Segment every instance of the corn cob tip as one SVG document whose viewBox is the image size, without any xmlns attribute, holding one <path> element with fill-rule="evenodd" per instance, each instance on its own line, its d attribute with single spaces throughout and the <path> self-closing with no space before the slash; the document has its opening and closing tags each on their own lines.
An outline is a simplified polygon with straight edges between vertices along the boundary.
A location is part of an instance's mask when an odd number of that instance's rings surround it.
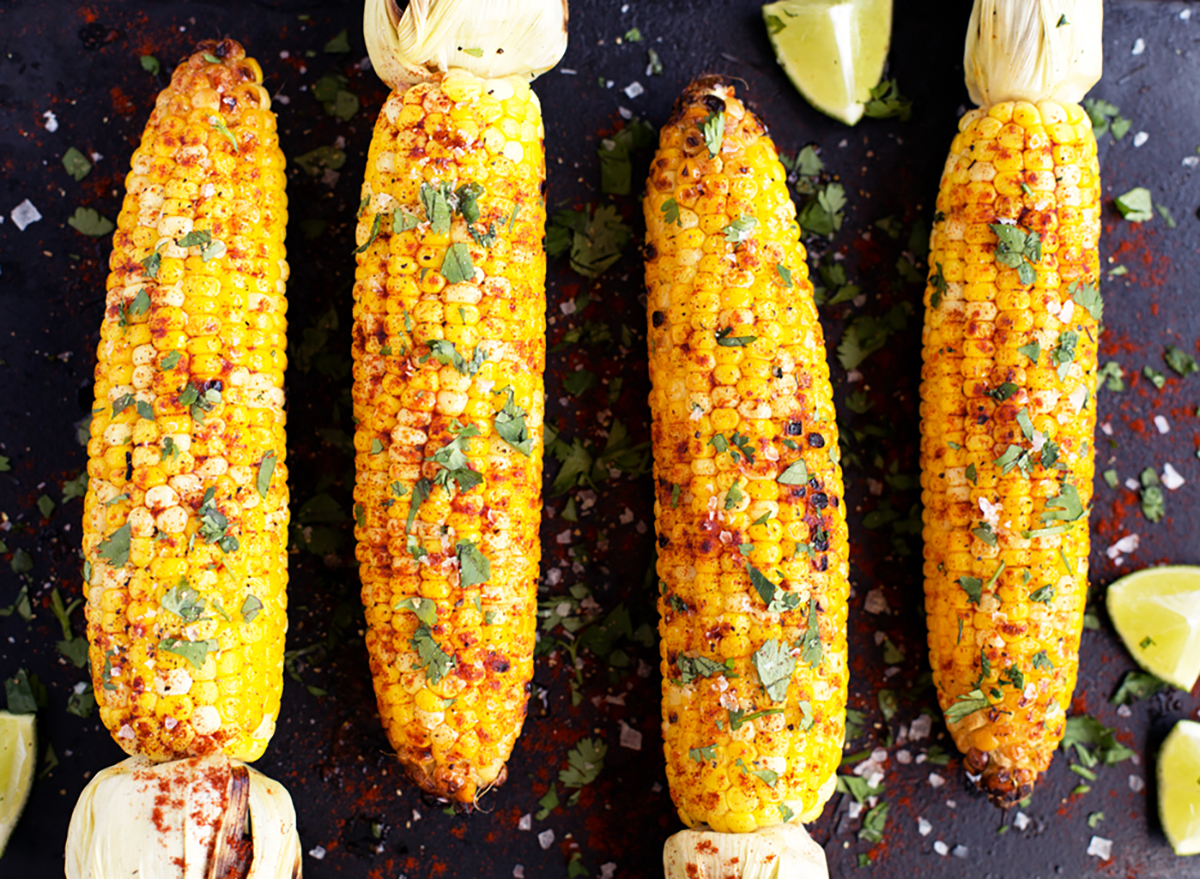
<svg viewBox="0 0 1200 879">
<path fill-rule="evenodd" d="M 155 764 L 146 757 L 132 757 L 97 774 L 82 792 L 71 819 L 65 849 L 65 876 L 70 879 L 95 876 L 98 869 L 108 875 L 155 877 L 179 875 L 180 864 L 186 861 L 189 874 L 245 879 L 251 875 L 265 879 L 298 879 L 301 874 L 301 852 L 293 804 L 285 787 L 247 766 L 219 754 Z M 199 853 L 206 863 L 193 863 Z"/>
<path fill-rule="evenodd" d="M 1004 747 L 990 752 L 986 752 L 970 746 L 965 753 L 964 764 L 969 778 L 988 798 L 996 806 L 1004 810 L 1011 808 L 1031 795 L 1041 774 L 1019 764 L 1019 760 Z"/>
<path fill-rule="evenodd" d="M 1102 75 L 1102 0 L 975 0 L 964 52 L 964 69 L 970 97 L 978 106 L 987 108 L 1001 101 L 1022 100 L 1035 103 L 1049 99 L 1064 103 L 1078 103 Z"/>
<path fill-rule="evenodd" d="M 483 78 L 499 78 L 516 75 L 532 80 L 555 66 L 567 50 L 568 3 L 564 0 L 411 0 L 402 15 L 396 0 L 367 0 L 364 10 L 364 34 L 372 64 L 382 80 L 392 88 L 426 81 L 453 68 L 463 69 Z"/>
</svg>

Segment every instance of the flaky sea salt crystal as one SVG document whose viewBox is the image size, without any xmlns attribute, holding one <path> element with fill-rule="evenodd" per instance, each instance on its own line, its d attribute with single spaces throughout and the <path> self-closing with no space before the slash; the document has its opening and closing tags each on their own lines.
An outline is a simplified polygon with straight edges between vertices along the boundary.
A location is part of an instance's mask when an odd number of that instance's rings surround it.
<svg viewBox="0 0 1200 879">
<path fill-rule="evenodd" d="M 1133 141 L 1134 147 L 1139 147 L 1145 144 L 1149 138 L 1149 134 L 1144 131 L 1140 131 L 1135 134 Z"/>
<path fill-rule="evenodd" d="M 527 831 L 532 829 L 532 817 L 531 813 L 527 813 L 520 817 L 518 823 L 518 829 L 522 831 Z"/>
<path fill-rule="evenodd" d="M 1145 782 L 1139 775 L 1131 774 L 1128 780 L 1128 785 L 1131 791 L 1135 793 L 1141 793 L 1145 788 Z"/>
<path fill-rule="evenodd" d="M 323 860 L 326 854 L 326 849 L 322 846 L 318 845 L 309 850 L 308 854 L 316 860 Z"/>
<path fill-rule="evenodd" d="M 1144 39 L 1139 37 L 1135 41 L 1132 48 L 1131 54 L 1135 56 L 1140 55 L 1145 51 L 1146 45 Z"/>
<path fill-rule="evenodd" d="M 516 864 L 513 869 L 512 876 L 516 879 L 525 879 L 525 869 L 523 864 Z"/>
<path fill-rule="evenodd" d="M 28 199 L 25 199 L 11 211 L 10 215 L 12 220 L 17 226 L 19 230 L 24 231 L 29 225 L 42 219 L 42 215 Z"/>
<path fill-rule="evenodd" d="M 633 728 L 623 721 L 620 721 L 620 736 L 619 740 L 622 747 L 637 751 L 640 751 L 642 746 L 643 734 L 639 731 Z"/>
<path fill-rule="evenodd" d="M 926 818 L 918 816 L 918 832 L 923 837 L 928 835 L 932 830 L 932 824 Z"/>
<path fill-rule="evenodd" d="M 930 734 L 932 726 L 932 718 L 928 715 L 922 714 L 913 720 L 909 729 L 909 738 L 914 741 L 922 739 L 926 737 Z"/>
<path fill-rule="evenodd" d="M 947 844 L 940 840 L 939 840 L 934 843 L 933 849 L 936 853 L 944 857 L 949 853 L 949 848 Z"/>
<path fill-rule="evenodd" d="M 930 785 L 935 789 L 939 788 L 945 784 L 945 779 L 937 773 L 930 773 L 928 779 Z"/>
<path fill-rule="evenodd" d="M 1023 831 L 1030 825 L 1031 821 L 1027 815 L 1022 812 L 1018 812 L 1014 818 L 1013 825 L 1018 831 Z"/>
<path fill-rule="evenodd" d="M 540 846 L 544 850 L 548 850 L 554 842 L 555 836 L 553 829 L 548 829 L 538 834 L 537 838 Z"/>
<path fill-rule="evenodd" d="M 952 852 L 952 856 L 962 859 L 969 857 L 969 847 L 960 844 L 955 846 Z"/>
<path fill-rule="evenodd" d="M 1162 484 L 1169 490 L 1175 490 L 1184 485 L 1186 481 L 1182 475 L 1169 463 L 1165 463 L 1163 467 Z"/>
<path fill-rule="evenodd" d="M 624 92 L 631 99 L 639 96 L 645 92 L 644 87 L 639 82 L 635 81 L 625 87 Z"/>
<path fill-rule="evenodd" d="M 1096 836 L 1092 836 L 1086 853 L 1090 856 L 1098 857 L 1103 860 L 1107 860 L 1111 859 L 1111 855 L 1113 843 L 1111 840 Z"/>
<path fill-rule="evenodd" d="M 612 879 L 615 875 L 617 868 L 617 864 L 614 862 L 608 862 L 600 866 L 600 879 Z"/>
<path fill-rule="evenodd" d="M 881 589 L 872 589 L 868 593 L 865 599 L 864 609 L 869 613 L 876 614 L 886 613 L 889 609 L 888 603 Z"/>
<path fill-rule="evenodd" d="M 1160 415 L 1156 415 L 1154 418 L 1154 423 L 1157 430 L 1160 434 L 1164 435 L 1170 432 L 1170 424 L 1164 416 Z"/>
</svg>

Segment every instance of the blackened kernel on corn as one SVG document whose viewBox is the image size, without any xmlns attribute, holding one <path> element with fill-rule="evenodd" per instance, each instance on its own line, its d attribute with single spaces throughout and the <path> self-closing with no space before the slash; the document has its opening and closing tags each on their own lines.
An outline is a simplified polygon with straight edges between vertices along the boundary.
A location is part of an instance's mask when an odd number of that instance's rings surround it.
<svg viewBox="0 0 1200 879">
<path fill-rule="evenodd" d="M 784 170 L 760 122 L 722 81 L 710 77 L 690 85 L 660 135 L 644 205 L 647 227 L 646 276 L 658 533 L 664 734 L 668 779 L 674 803 L 686 825 L 705 823 L 721 832 L 749 831 L 782 821 L 781 804 L 810 821 L 830 794 L 843 738 L 847 674 L 845 630 L 848 589 L 848 538 L 842 510 L 810 508 L 808 488 L 840 493 L 841 471 L 827 453 L 813 454 L 803 439 L 806 425 L 819 425 L 831 444 L 837 436 L 825 353 Z M 754 656 L 777 648 L 795 665 L 785 694 L 775 703 L 764 689 Z M 824 657 L 816 670 L 798 659 L 812 599 Z M 772 614 L 751 581 L 751 565 L 791 600 L 795 608 Z M 752 213 L 758 222 L 748 239 L 735 246 L 721 230 L 744 213 Z M 729 674 L 683 675 L 680 663 L 700 657 L 729 666 Z M 726 121 L 718 155 L 712 156 L 701 127 L 719 112 Z M 776 479 L 797 460 L 805 461 L 811 484 L 789 486 Z M 781 287 L 775 267 L 780 261 L 792 268 L 793 288 Z M 678 206 L 679 223 L 665 224 L 663 206 L 670 199 Z M 745 345 L 718 345 L 719 338 L 755 337 Z M 774 786 L 751 773 L 763 770 L 780 774 Z M 697 759 L 692 750 L 712 745 L 713 760 Z M 733 729 L 734 718 L 764 713 Z"/>
<path fill-rule="evenodd" d="M 934 308 L 935 284 L 927 286 L 920 409 L 927 611 L 934 678 L 943 710 L 976 687 L 985 654 L 992 672 L 987 686 L 1002 693 L 993 710 L 978 711 L 949 726 L 960 751 L 975 755 L 982 786 L 997 800 L 1010 804 L 1025 795 L 1048 765 L 1065 729 L 1065 712 L 1074 689 L 1087 580 L 1089 540 L 1086 513 L 1092 493 L 1097 322 L 1071 298 L 1079 283 L 1099 284 L 1100 188 L 1096 146 L 1085 111 L 1075 104 L 1006 102 L 963 116 L 943 172 L 928 264 L 941 266 L 945 284 Z M 1037 234 L 1041 259 L 1023 259 L 1035 276 L 1022 279 L 1020 260 L 997 260 L 997 226 Z M 1002 404 L 987 394 L 1007 381 L 1017 388 Z M 1012 666 L 1023 675 L 1024 688 L 999 682 Z M 1073 353 L 1061 363 L 1054 354 L 1074 335 Z M 1044 468 L 1040 456 L 1053 444 L 1058 463 Z M 979 602 L 973 602 L 960 581 L 980 584 Z M 987 523 L 995 544 L 972 532 Z M 1036 343 L 1039 354 L 1036 364 L 1022 350 Z M 1037 591 L 1054 596 L 1047 602 L 1029 599 Z M 1043 650 L 1048 662 L 1032 659 Z"/>
<path fill-rule="evenodd" d="M 807 441 L 808 445 L 813 448 L 822 448 L 825 444 L 825 438 L 819 433 L 813 433 L 808 434 Z"/>
<path fill-rule="evenodd" d="M 534 668 L 545 363 L 545 285 L 542 121 L 537 96 L 518 78 L 485 81 L 457 69 L 441 79 L 395 91 L 388 97 L 374 129 L 363 190 L 366 205 L 358 221 L 353 347 L 356 484 L 354 498 L 364 515 L 355 528 L 370 661 L 379 711 L 390 742 L 413 780 L 428 792 L 469 805 L 506 775 L 505 765 L 523 723 Z M 435 231 L 421 194 L 446 184 L 453 190 L 472 181 L 483 186 L 473 229 L 459 211 L 452 211 L 447 232 Z M 528 457 L 503 439 L 496 418 L 509 401 L 509 389 L 532 441 Z M 458 547 L 463 540 L 474 543 L 490 565 L 490 579 L 464 587 Z M 453 445 L 467 458 L 467 484 L 450 481 L 438 455 Z M 445 670 L 424 664 L 418 642 L 429 656 L 431 640 L 444 655 Z M 412 608 L 428 601 L 437 625 L 427 626 Z M 474 238 L 494 224 L 497 236 L 488 248 Z M 473 275 L 465 278 L 464 247 Z"/>
<path fill-rule="evenodd" d="M 244 762 L 261 757 L 272 735 L 281 697 L 286 614 L 288 500 L 283 382 L 286 361 L 285 236 L 287 217 L 283 158 L 259 67 L 235 41 L 205 41 L 173 73 L 169 86 L 159 95 L 131 164 L 113 245 L 95 383 L 82 546 L 91 576 L 84 586 L 90 661 L 99 716 L 123 750 L 159 761 L 220 752 Z M 259 473 L 269 455 L 272 463 L 265 493 L 259 491 Z"/>
</svg>

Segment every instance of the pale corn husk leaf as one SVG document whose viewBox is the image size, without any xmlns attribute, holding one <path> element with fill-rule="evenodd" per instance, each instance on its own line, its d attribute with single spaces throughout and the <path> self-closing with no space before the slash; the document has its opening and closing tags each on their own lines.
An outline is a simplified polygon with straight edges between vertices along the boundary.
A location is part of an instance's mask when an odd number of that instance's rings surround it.
<svg viewBox="0 0 1200 879">
<path fill-rule="evenodd" d="M 664 879 L 830 879 L 824 852 L 799 823 L 788 823 L 759 829 L 752 833 L 720 833 L 702 829 L 689 829 L 675 834 L 668 839 L 664 847 Z"/>
<path fill-rule="evenodd" d="M 1049 99 L 1062 103 L 1078 103 L 1102 75 L 1102 0 L 975 0 L 969 25 L 964 57 L 966 83 L 972 100 L 983 109 L 1007 100 L 1041 101 Z M 1066 23 L 1059 25 L 1065 15 Z"/>
<path fill-rule="evenodd" d="M 132 757 L 99 773 L 82 792 L 71 819 L 65 853 L 65 879 L 220 879 L 237 859 L 228 840 L 242 836 L 248 811 L 254 851 L 246 879 L 297 879 L 301 874 L 301 853 L 292 801 L 283 786 L 239 762 L 218 755 L 156 764 L 143 757 Z"/>
<path fill-rule="evenodd" d="M 411 0 L 402 16 L 394 0 L 367 0 L 364 11 L 364 34 L 373 67 L 384 82 L 393 88 L 421 82 L 454 68 L 464 69 L 482 78 L 499 78 L 516 75 L 531 80 L 555 66 L 567 50 L 567 0 Z"/>
</svg>

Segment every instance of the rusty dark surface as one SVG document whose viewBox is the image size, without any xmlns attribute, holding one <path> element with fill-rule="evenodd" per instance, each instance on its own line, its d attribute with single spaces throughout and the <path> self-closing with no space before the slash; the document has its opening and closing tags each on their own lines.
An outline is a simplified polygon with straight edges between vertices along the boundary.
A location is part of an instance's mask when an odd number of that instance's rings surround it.
<svg viewBox="0 0 1200 879">
<path fill-rule="evenodd" d="M 0 6 L 0 378 L 0 454 L 11 459 L 11 472 L 0 473 L 0 536 L 9 550 L 0 562 L 0 608 L 28 584 L 34 619 L 0 618 L 0 675 L 35 671 L 50 694 L 39 725 L 60 763 L 39 780 L 0 867 L 2 876 L 59 876 L 71 806 L 90 775 L 124 756 L 98 722 L 66 713 L 67 697 L 88 676 L 58 654 L 59 627 L 48 607 L 52 588 L 77 596 L 81 501 L 62 502 L 62 485 L 86 465 L 74 424 L 87 415 L 110 243 L 78 234 L 64 222 L 80 204 L 116 219 L 129 157 L 168 72 L 200 39 L 232 35 L 261 63 L 276 103 L 288 172 L 291 345 L 289 444 L 296 548 L 291 560 L 289 650 L 297 650 L 275 740 L 257 767 L 287 785 L 296 803 L 305 852 L 306 877 L 459 877 L 566 876 L 572 859 L 593 878 L 612 862 L 619 877 L 661 876 L 661 844 L 679 825 L 665 788 L 658 728 L 657 648 L 625 637 L 606 661 L 582 651 L 582 702 L 572 707 L 564 650 L 539 658 L 529 716 L 504 785 L 472 816 L 447 815 L 402 778 L 377 721 L 364 649 L 348 517 L 353 470 L 336 431 L 351 432 L 348 371 L 353 219 L 372 124 L 386 89 L 357 63 L 365 56 L 358 3 L 7 3 Z M 1022 832 L 970 788 L 956 754 L 947 765 L 900 764 L 896 754 L 951 746 L 939 721 L 929 740 L 890 747 L 883 797 L 892 807 L 882 843 L 859 842 L 847 795 L 836 795 L 811 831 L 827 850 L 832 876 L 909 877 L 1200 876 L 1200 861 L 1174 858 L 1156 819 L 1153 755 L 1175 720 L 1196 715 L 1197 698 L 1177 692 L 1138 702 L 1124 718 L 1108 700 L 1132 662 L 1102 612 L 1103 587 L 1123 572 L 1154 563 L 1200 563 L 1200 463 L 1196 458 L 1200 376 L 1177 378 L 1161 360 L 1166 343 L 1196 354 L 1200 323 L 1193 285 L 1200 270 L 1200 180 L 1182 159 L 1197 155 L 1200 9 L 1182 2 L 1107 3 L 1104 80 L 1091 92 L 1118 105 L 1134 125 L 1121 142 L 1100 138 L 1105 204 L 1102 261 L 1128 273 L 1108 280 L 1102 358 L 1123 363 L 1128 390 L 1101 394 L 1098 472 L 1115 467 L 1122 481 L 1169 460 L 1188 482 L 1167 495 L 1167 518 L 1154 526 L 1141 516 L 1134 492 L 1098 483 L 1092 521 L 1093 597 L 1102 628 L 1085 633 L 1074 712 L 1090 712 L 1137 752 L 1137 760 L 1102 768 L 1086 794 L 1061 751 L 1025 811 L 1031 822 Z M 920 497 L 901 476 L 916 474 L 920 283 L 903 282 L 896 267 L 915 224 L 930 217 L 942 163 L 967 98 L 960 65 L 968 2 L 897 0 L 890 71 L 915 106 L 910 122 L 866 120 L 850 130 L 808 108 L 776 65 L 755 2 L 574 2 L 570 48 L 560 67 L 535 84 L 545 109 L 550 209 L 613 201 L 642 237 L 637 191 L 650 155 L 635 158 L 633 196 L 600 195 L 597 142 L 622 124 L 621 106 L 658 127 L 686 81 L 705 71 L 734 75 L 787 154 L 813 142 L 849 196 L 844 227 L 810 253 L 838 252 L 867 301 L 822 307 L 847 449 L 847 492 L 852 512 L 851 707 L 865 713 L 866 727 L 847 752 L 883 746 L 933 701 L 926 680 L 919 538 L 876 523 L 883 498 L 906 518 Z M 641 442 L 648 438 L 640 255 L 634 246 L 596 283 L 552 260 L 549 273 L 550 345 L 587 321 L 608 324 L 614 343 L 570 346 L 550 357 L 547 415 L 565 437 L 600 443 L 615 417 Z M 606 480 L 574 525 L 561 517 L 568 496 L 548 497 L 543 527 L 547 601 L 585 583 L 605 613 L 624 603 L 634 628 L 655 621 L 647 573 L 653 554 L 651 483 L 622 477 Z M 861 366 L 861 381 L 851 383 L 833 355 L 848 319 L 905 302 L 917 304 L 906 328 Z M 564 803 L 527 831 L 519 829 L 584 736 L 602 737 L 609 747 L 605 768 L 574 805 Z M 1174 213 L 1179 228 L 1122 222 L 1111 198 L 1141 184 Z M 310 88 L 328 73 L 341 73 L 363 106 L 347 123 L 325 113 Z M 342 138 L 348 160 L 336 179 L 306 176 L 293 159 Z M 80 184 L 65 173 L 59 159 L 69 146 L 104 156 Z M 563 388 L 564 375 L 583 366 L 598 375 L 599 384 L 575 400 Z M 21 233 L 7 214 L 28 197 L 44 217 Z M 1104 551 L 1128 532 L 1142 543 L 1118 568 Z M 1085 854 L 1093 834 L 1114 841 L 1107 862 Z M 304 527 L 338 546 L 322 556 L 308 552 Z M 905 654 L 889 678 L 880 632 Z M 303 506 L 322 492 L 338 503 L 322 519 Z M 878 706 L 881 688 L 897 696 L 898 712 L 886 724 Z M 351 53 L 327 55 L 322 47 L 345 27 Z M 863 601 L 879 588 L 893 612 L 870 615 Z M 1169 375 L 1162 392 L 1137 375 L 1146 364 Z M 904 224 L 895 241 L 872 224 L 890 215 Z M 164 72 L 154 78 L 138 65 L 143 53 L 160 58 Z M 640 751 L 619 745 L 625 725 L 643 734 Z M 585 292 L 592 301 L 582 313 L 567 315 L 560 307 Z M 33 570 L 19 576 L 10 568 L 18 549 L 30 555 Z M 857 390 L 873 407 L 861 415 L 843 404 Z M 935 853 L 934 841 L 967 848 L 965 859 Z M 649 46 L 663 59 L 663 75 L 646 75 Z M 36 507 L 42 493 L 58 504 L 47 521 Z M 647 92 L 631 99 L 622 90 L 636 80 Z M 635 25 L 645 40 L 615 42 Z M 918 815 L 933 823 L 928 837 L 917 834 Z M 550 829 L 556 840 L 543 850 L 536 835 Z M 1156 414 L 1171 424 L 1165 436 L 1153 427 Z M 56 114 L 58 131 L 46 131 L 45 111 Z"/>
</svg>

